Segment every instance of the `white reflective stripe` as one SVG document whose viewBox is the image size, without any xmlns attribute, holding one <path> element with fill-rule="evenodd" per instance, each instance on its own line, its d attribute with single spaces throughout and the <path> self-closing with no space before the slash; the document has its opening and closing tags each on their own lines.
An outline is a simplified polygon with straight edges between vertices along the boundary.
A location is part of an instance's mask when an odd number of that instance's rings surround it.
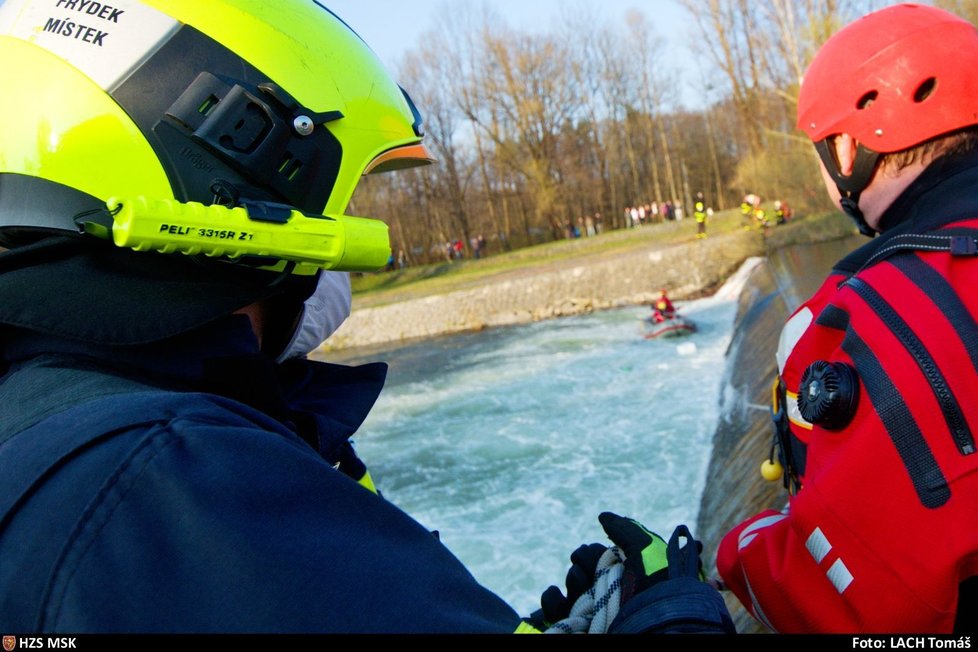
<svg viewBox="0 0 978 652">
<path fill-rule="evenodd" d="M 111 0 L 107 3 L 90 0 L 47 0 L 30 2 L 26 0 L 6 0 L 0 3 L 0 36 L 7 35 L 33 43 L 62 58 L 84 73 L 105 90 L 111 90 L 154 53 L 180 26 L 179 22 L 156 10 L 133 0 Z"/>
<path fill-rule="evenodd" d="M 787 518 L 786 514 L 778 514 L 759 519 L 748 526 L 738 535 L 738 550 L 742 550 L 753 541 L 760 529 L 770 526 Z"/>
<path fill-rule="evenodd" d="M 832 547 L 820 528 L 816 528 L 812 533 L 806 542 L 806 547 L 817 563 L 820 564 L 831 551 Z"/>
<path fill-rule="evenodd" d="M 752 611 L 755 617 L 771 630 L 775 633 L 777 631 L 770 623 L 759 603 L 755 595 L 749 580 L 745 574 L 745 585 L 752 604 Z"/>
<path fill-rule="evenodd" d="M 809 430 L 813 430 L 813 424 L 804 419 L 800 412 L 798 404 L 798 394 L 786 391 L 786 409 L 789 421 L 802 428 Z"/>
<path fill-rule="evenodd" d="M 813 312 L 806 307 L 799 311 L 787 321 L 781 332 L 776 357 L 778 365 L 779 374 L 783 374 L 786 361 L 802 336 L 814 320 Z"/>
<path fill-rule="evenodd" d="M 827 573 L 829 579 L 839 593 L 842 595 L 852 582 L 855 579 L 841 559 L 838 559 L 830 568 Z"/>
</svg>

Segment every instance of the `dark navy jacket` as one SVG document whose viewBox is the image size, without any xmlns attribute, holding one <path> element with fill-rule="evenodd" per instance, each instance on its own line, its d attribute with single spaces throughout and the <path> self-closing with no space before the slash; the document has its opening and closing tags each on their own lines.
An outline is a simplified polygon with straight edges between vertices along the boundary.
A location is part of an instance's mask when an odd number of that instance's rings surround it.
<svg viewBox="0 0 978 652">
<path fill-rule="evenodd" d="M 354 481 L 364 470 L 348 441 L 374 403 L 387 370 L 383 364 L 351 368 L 299 360 L 276 368 L 259 355 L 246 319 L 238 318 L 155 347 L 102 349 L 26 333 L 11 333 L 3 338 L 6 372 L 0 379 L 0 628 L 5 634 L 45 632 L 514 632 L 520 620 L 510 607 L 478 583 L 437 538 L 396 507 Z"/>
</svg>

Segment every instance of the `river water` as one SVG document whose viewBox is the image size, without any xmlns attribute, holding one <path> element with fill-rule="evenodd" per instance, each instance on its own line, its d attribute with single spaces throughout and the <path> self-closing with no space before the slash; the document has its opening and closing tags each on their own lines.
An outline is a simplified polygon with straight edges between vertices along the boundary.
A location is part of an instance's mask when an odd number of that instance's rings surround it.
<svg viewBox="0 0 978 652">
<path fill-rule="evenodd" d="M 431 530 L 439 530 L 441 539 L 468 567 L 476 578 L 525 615 L 538 607 L 539 594 L 551 583 L 562 587 L 570 553 L 580 544 L 606 540 L 596 517 L 604 510 L 634 517 L 667 537 L 680 522 L 694 528 L 717 419 L 726 350 L 731 338 L 737 296 L 745 274 L 740 274 L 712 298 L 677 304 L 680 312 L 696 322 L 699 331 L 681 338 L 645 340 L 642 320 L 650 309 L 636 307 L 428 341 L 394 349 L 329 357 L 332 361 L 352 363 L 382 360 L 391 365 L 386 388 L 354 442 L 383 494 Z"/>
</svg>

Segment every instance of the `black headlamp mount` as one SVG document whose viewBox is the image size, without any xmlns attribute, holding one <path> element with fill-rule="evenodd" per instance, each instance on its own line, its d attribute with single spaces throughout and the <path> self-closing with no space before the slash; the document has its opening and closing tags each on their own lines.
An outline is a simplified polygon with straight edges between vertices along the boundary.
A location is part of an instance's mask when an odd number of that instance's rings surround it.
<svg viewBox="0 0 978 652">
<path fill-rule="evenodd" d="M 321 125 L 344 117 L 340 111 L 317 113 L 304 108 L 282 89 L 271 82 L 252 86 L 202 71 L 166 111 L 154 130 L 167 147 L 176 165 L 190 166 L 189 174 L 180 175 L 185 183 L 197 175 L 200 188 L 188 189 L 187 196 L 202 196 L 217 178 L 228 179 L 221 167 L 229 167 L 240 176 L 245 186 L 274 191 L 271 197 L 313 213 L 322 212 L 334 183 L 341 152 L 339 142 Z"/>
</svg>

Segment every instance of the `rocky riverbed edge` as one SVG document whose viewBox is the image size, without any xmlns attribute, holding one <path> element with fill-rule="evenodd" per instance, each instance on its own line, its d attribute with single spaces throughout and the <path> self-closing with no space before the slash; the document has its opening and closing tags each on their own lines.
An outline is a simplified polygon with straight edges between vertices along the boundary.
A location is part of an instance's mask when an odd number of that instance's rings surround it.
<svg viewBox="0 0 978 652">
<path fill-rule="evenodd" d="M 748 258 L 765 255 L 765 239 L 759 231 L 734 232 L 666 247 L 651 246 L 595 261 L 563 261 L 549 270 L 519 277 L 487 282 L 483 286 L 373 307 L 357 308 L 355 299 L 351 316 L 323 347 L 324 351 L 403 343 L 425 338 L 522 324 L 625 306 L 648 304 L 658 297 L 660 288 L 668 289 L 674 301 L 705 296 L 720 286 Z"/>
</svg>

